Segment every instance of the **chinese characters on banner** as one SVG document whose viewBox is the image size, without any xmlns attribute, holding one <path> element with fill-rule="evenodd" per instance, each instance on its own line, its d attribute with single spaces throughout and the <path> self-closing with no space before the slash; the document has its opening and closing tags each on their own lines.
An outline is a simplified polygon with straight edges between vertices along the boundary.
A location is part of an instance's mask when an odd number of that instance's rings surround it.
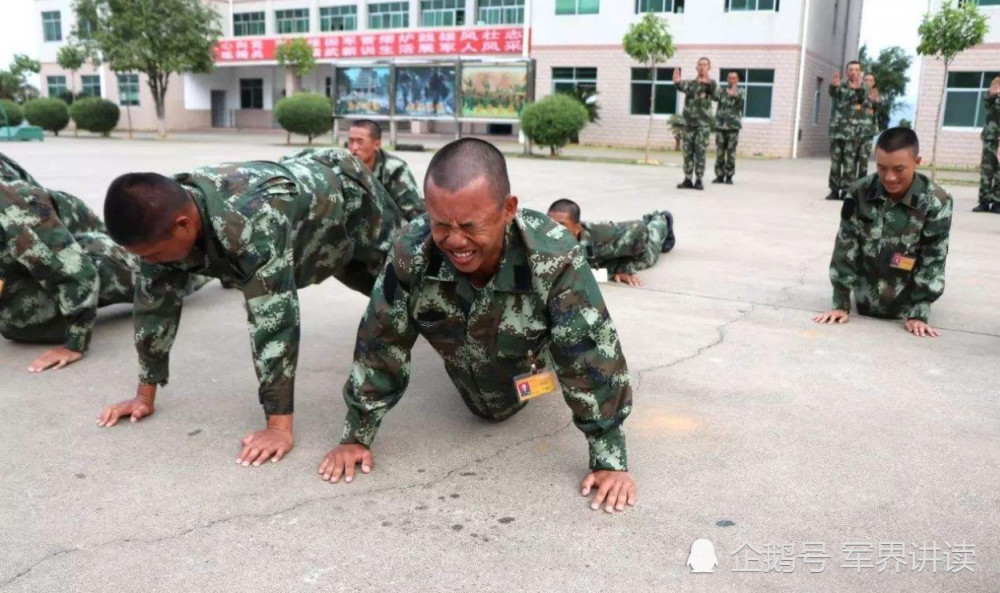
<svg viewBox="0 0 1000 593">
<path fill-rule="evenodd" d="M 517 27 L 434 30 L 377 33 L 371 32 L 356 34 L 333 34 L 304 37 L 313 48 L 316 59 L 412 57 L 447 55 L 487 55 L 521 54 L 525 41 L 522 28 Z M 279 38 L 259 38 L 242 40 L 229 39 L 218 42 L 214 49 L 216 63 L 231 63 L 274 60 L 275 48 L 284 40 Z"/>
</svg>

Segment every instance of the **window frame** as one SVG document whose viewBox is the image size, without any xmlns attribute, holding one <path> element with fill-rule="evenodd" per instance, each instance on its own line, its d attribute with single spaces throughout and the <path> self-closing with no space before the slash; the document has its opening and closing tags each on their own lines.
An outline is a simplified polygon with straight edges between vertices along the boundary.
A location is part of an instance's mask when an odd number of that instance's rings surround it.
<svg viewBox="0 0 1000 593">
<path fill-rule="evenodd" d="M 674 115 L 681 114 L 679 93 L 672 79 L 673 71 L 677 68 L 671 67 L 656 68 L 657 71 L 664 71 L 665 74 L 661 77 L 658 73 L 655 84 L 662 87 L 672 87 L 674 96 L 673 107 L 673 111 L 665 113 L 658 113 L 655 111 L 656 107 L 656 98 L 654 93 L 653 103 L 650 107 L 654 118 L 667 119 Z M 635 85 L 639 84 L 643 86 L 644 97 L 649 98 L 649 90 L 644 85 L 653 83 L 651 71 L 649 80 L 635 80 L 636 71 L 649 72 L 650 68 L 638 67 L 630 67 L 630 78 L 629 115 L 639 117 L 649 117 L 650 113 L 638 113 L 634 112 L 634 101 Z"/>
<path fill-rule="evenodd" d="M 988 90 L 993 76 L 1000 75 L 1000 69 L 996 70 L 971 71 L 949 71 L 949 80 L 952 75 L 967 74 L 978 74 L 980 79 L 978 88 L 966 87 L 950 87 L 951 80 L 945 82 L 944 104 L 942 108 L 942 130 L 980 132 L 985 124 L 985 115 L 984 96 Z M 961 125 L 950 125 L 946 124 L 948 112 L 948 101 L 953 93 L 973 93 L 976 98 L 976 107 L 974 111 L 973 125 L 969 126 Z"/>
<path fill-rule="evenodd" d="M 69 92 L 66 75 L 46 75 L 46 89 L 49 98 L 61 98 L 62 94 Z M 54 86 L 61 87 L 61 91 L 54 93 L 52 91 Z M 53 79 L 61 79 L 61 82 L 53 83 Z"/>
<path fill-rule="evenodd" d="M 293 35 L 305 33 L 310 33 L 310 8 L 290 8 L 286 9 L 274 9 L 275 25 L 275 33 L 279 35 Z M 282 26 L 295 23 L 294 27 Z M 300 30 L 304 22 L 305 28 Z M 293 30 L 282 30 L 290 28 Z"/>
<path fill-rule="evenodd" d="M 380 2 L 373 2 L 368 4 L 368 28 L 371 30 L 381 30 L 409 28 L 409 13 L 410 11 L 409 0 L 403 1 L 398 1 Z M 374 12 L 372 7 L 382 7 L 384 6 L 391 6 L 389 10 Z M 393 17 L 400 16 L 399 21 L 394 22 Z M 397 5 L 401 5 L 402 9 L 398 8 Z M 375 23 L 378 18 L 378 24 Z"/>
<path fill-rule="evenodd" d="M 554 66 L 551 68 L 552 76 L 552 93 L 565 92 L 557 89 L 557 85 L 572 85 L 574 93 L 580 88 L 581 84 L 587 85 L 595 92 L 597 92 L 598 73 L 598 67 L 566 66 Z M 556 70 L 565 70 L 567 69 L 572 70 L 572 78 L 557 77 Z M 593 70 L 593 77 L 580 77 L 580 70 L 587 71 Z"/>
<path fill-rule="evenodd" d="M 745 97 L 742 117 L 743 121 L 760 122 L 770 122 L 773 118 L 773 108 L 775 81 L 777 70 L 773 68 L 736 68 L 720 67 L 719 75 L 720 87 L 723 88 L 727 85 L 727 77 L 729 72 L 734 71 L 740 73 L 740 81 L 738 84 L 738 88 L 744 91 Z M 768 117 L 752 116 L 748 116 L 747 111 L 750 106 L 750 87 L 759 88 L 770 88 L 770 101 L 768 105 Z M 748 79 L 750 71 L 767 72 L 771 72 L 771 82 L 752 82 Z"/>
<path fill-rule="evenodd" d="M 61 10 L 54 10 L 52 11 L 42 11 L 41 15 L 43 27 L 43 41 L 47 43 L 54 42 L 59 42 L 63 41 L 61 17 Z M 54 27 L 52 39 L 50 37 L 50 26 Z"/>
<path fill-rule="evenodd" d="M 724 12 L 741 13 L 754 13 L 779 12 L 780 8 L 780 0 L 741 0 L 747 4 L 754 4 L 753 8 L 748 7 L 744 8 L 732 8 L 733 0 L 724 0 Z M 763 2 L 773 2 L 773 8 L 761 8 L 760 5 Z"/>
<path fill-rule="evenodd" d="M 460 27 L 466 25 L 465 0 L 419 0 L 419 19 L 422 27 Z M 447 15 L 451 15 L 452 23 L 442 22 L 434 22 L 439 18 L 443 21 L 448 21 Z M 430 20 L 433 22 L 428 22 L 428 16 L 435 17 Z M 429 3 L 433 7 L 425 8 Z"/>
<path fill-rule="evenodd" d="M 239 78 L 240 105 L 240 110 L 264 110 L 264 78 Z M 256 105 L 257 101 L 255 101 L 256 97 L 255 93 L 259 91 L 260 95 L 259 107 Z M 251 93 L 250 100 L 245 102 L 245 93 Z M 251 104 L 246 106 L 248 102 Z"/>
<path fill-rule="evenodd" d="M 634 0 L 633 6 L 634 14 L 683 14 L 685 4 L 685 0 Z M 653 9 L 648 7 L 654 2 L 660 3 L 661 9 Z"/>
<path fill-rule="evenodd" d="M 600 14 L 600 0 L 556 0 L 555 5 L 555 16 L 596 15 Z M 593 11 L 581 12 L 581 3 L 585 2 L 593 2 L 595 7 Z M 560 11 L 560 2 L 573 2 L 572 12 L 565 8 Z"/>
<path fill-rule="evenodd" d="M 323 6 L 319 8 L 320 26 L 320 32 L 354 31 L 358 30 L 358 14 L 357 5 L 339 5 L 335 6 Z M 336 28 L 332 27 L 334 22 L 348 23 L 353 25 L 350 27 Z"/>
<path fill-rule="evenodd" d="M 88 75 L 81 75 L 81 89 L 79 93 L 80 97 L 95 97 L 100 98 L 102 97 L 101 78 L 99 74 L 92 74 Z M 96 87 L 96 94 L 90 93 L 87 90 L 89 85 L 92 89 Z M 96 80 L 96 86 L 94 83 Z"/>
<path fill-rule="evenodd" d="M 118 106 L 138 107 L 141 106 L 141 90 L 138 73 L 118 73 L 116 77 L 118 94 Z M 124 83 L 128 88 L 127 92 L 123 92 L 123 78 L 127 79 Z M 134 84 L 134 91 L 130 89 Z"/>
<path fill-rule="evenodd" d="M 266 11 L 246 11 L 232 14 L 233 37 L 238 37 L 261 36 L 266 35 Z M 255 29 L 258 24 L 261 32 L 249 31 L 245 29 L 252 27 Z M 258 16 L 259 14 L 259 19 L 251 19 L 245 17 Z M 243 32 L 237 32 L 241 25 L 244 30 Z M 242 17 L 238 23 L 237 17 Z"/>
<path fill-rule="evenodd" d="M 524 25 L 524 18 L 525 0 L 478 0 L 476 8 L 476 25 L 484 26 Z M 499 15 L 498 20 L 492 22 L 487 18 L 483 18 L 485 14 L 495 14 Z M 511 19 L 506 18 L 511 14 L 515 15 Z M 487 3 L 486 7 L 483 3 Z"/>
</svg>

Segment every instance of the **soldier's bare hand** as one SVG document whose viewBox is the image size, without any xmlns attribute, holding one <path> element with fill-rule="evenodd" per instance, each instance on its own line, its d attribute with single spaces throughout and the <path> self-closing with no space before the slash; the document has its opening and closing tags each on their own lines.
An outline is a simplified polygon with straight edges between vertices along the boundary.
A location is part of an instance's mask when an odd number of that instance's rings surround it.
<svg viewBox="0 0 1000 593">
<path fill-rule="evenodd" d="M 292 415 L 273 415 L 268 418 L 268 427 L 264 430 L 250 432 L 242 441 L 242 449 L 235 462 L 245 467 L 252 465 L 256 468 L 269 459 L 273 462 L 279 462 L 294 446 L 294 442 L 292 426 Z"/>
<path fill-rule="evenodd" d="M 634 506 L 636 502 L 636 485 L 634 480 L 628 472 L 605 470 L 598 470 L 586 475 L 581 484 L 581 494 L 586 497 L 590 495 L 591 491 L 596 487 L 596 492 L 591 503 L 591 510 L 599 510 L 603 503 L 605 512 L 623 511 L 627 506 Z"/>
<path fill-rule="evenodd" d="M 940 333 L 935 329 L 923 321 L 916 319 L 908 319 L 904 325 L 905 329 L 912 334 L 919 337 L 939 337 Z"/>
<path fill-rule="evenodd" d="M 322 479 L 331 483 L 337 483 L 343 475 L 347 483 L 353 482 L 356 465 L 360 463 L 362 473 L 367 474 L 373 470 L 373 457 L 369 448 L 359 444 L 341 444 L 330 451 L 324 458 L 318 469 Z"/>
<path fill-rule="evenodd" d="M 51 369 L 58 370 L 83 358 L 83 354 L 63 347 L 56 347 L 47 351 L 40 357 L 33 362 L 28 368 L 29 372 L 36 373 Z"/>
<path fill-rule="evenodd" d="M 154 404 L 155 393 L 152 395 L 140 393 L 130 400 L 126 400 L 106 407 L 99 416 L 96 423 L 100 427 L 107 427 L 114 426 L 120 418 L 129 417 L 130 422 L 134 423 L 145 417 L 152 415 L 155 411 Z"/>
<path fill-rule="evenodd" d="M 813 318 L 813 322 L 824 324 L 841 324 L 849 321 L 849 313 L 846 311 L 838 309 L 834 309 L 818 315 Z"/>
<path fill-rule="evenodd" d="M 679 67 L 674 69 L 672 77 L 673 82 L 676 83 L 681 81 L 681 67 L 680 69 Z"/>
<path fill-rule="evenodd" d="M 991 84 L 989 88 L 989 92 L 990 96 L 997 96 L 1000 92 L 1000 76 L 996 76 L 991 82 Z"/>
<path fill-rule="evenodd" d="M 624 283 L 631 286 L 642 286 L 644 283 L 637 275 L 624 273 L 618 273 L 613 276 L 613 281 L 617 282 Z"/>
<path fill-rule="evenodd" d="M 841 82 L 841 75 L 839 71 L 837 71 L 832 75 L 831 80 L 831 84 L 835 86 L 839 86 Z"/>
</svg>

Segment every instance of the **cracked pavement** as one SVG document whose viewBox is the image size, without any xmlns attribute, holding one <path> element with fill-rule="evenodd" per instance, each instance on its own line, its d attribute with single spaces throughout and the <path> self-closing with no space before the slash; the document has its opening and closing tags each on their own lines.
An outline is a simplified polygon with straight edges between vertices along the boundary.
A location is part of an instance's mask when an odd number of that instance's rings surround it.
<svg viewBox="0 0 1000 593">
<path fill-rule="evenodd" d="M 825 161 L 741 161 L 734 186 L 711 185 L 703 192 L 675 190 L 677 168 L 509 159 L 512 183 L 524 206 L 541 210 L 559 196 L 579 200 L 586 219 L 635 218 L 650 210 L 669 209 L 675 214 L 678 247 L 642 276 L 645 287 L 604 286 L 633 373 L 636 408 L 627 422 L 630 464 L 639 486 L 639 505 L 620 517 L 592 511 L 577 490 L 586 466 L 586 446 L 562 400 L 542 398 L 506 422 L 495 424 L 471 416 L 449 383 L 439 359 L 422 341 L 417 344 L 409 392 L 386 418 L 375 445 L 375 471 L 348 484 L 327 485 L 316 476 L 316 466 L 338 436 L 345 409 L 340 395 L 365 299 L 332 281 L 301 291 L 303 331 L 297 392 L 296 449 L 281 463 L 243 469 L 234 463 L 240 437 L 262 424 L 240 296 L 211 285 L 188 301 L 172 361 L 172 383 L 160 393 L 156 415 L 137 424 L 98 429 L 92 423 L 102 405 L 131 396 L 136 373 L 127 306 L 103 309 L 92 349 L 82 362 L 61 371 L 32 376 L 24 370 L 41 349 L 0 341 L 0 385 L 6 413 L 0 476 L 0 591 L 394 590 L 401 591 L 609 589 L 615 591 L 997 591 L 1000 587 L 999 495 L 1000 409 L 997 398 L 1000 319 L 993 304 L 1000 282 L 995 260 L 1000 218 L 973 214 L 975 187 L 951 187 L 957 199 L 947 290 L 930 318 L 945 334 L 937 340 L 911 338 L 898 323 L 856 318 L 845 326 L 819 327 L 810 316 L 830 304 L 827 267 L 840 205 L 824 201 Z M 160 142 L 61 138 L 2 147 L 47 186 L 75 193 L 99 210 L 105 186 L 116 174 L 132 170 L 171 172 L 222 160 L 275 158 L 290 148 L 221 136 L 214 140 Z M 924 543 L 975 545 L 975 572 L 887 570 L 843 568 L 845 543 Z M 790 543 L 798 555 L 806 542 L 823 542 L 830 558 L 823 572 L 813 574 L 800 562 L 791 573 L 734 572 L 743 547 Z M 715 574 L 691 574 L 685 564 L 694 539 L 712 540 L 719 562 Z M 403 153 L 420 179 L 431 154 Z"/>
</svg>

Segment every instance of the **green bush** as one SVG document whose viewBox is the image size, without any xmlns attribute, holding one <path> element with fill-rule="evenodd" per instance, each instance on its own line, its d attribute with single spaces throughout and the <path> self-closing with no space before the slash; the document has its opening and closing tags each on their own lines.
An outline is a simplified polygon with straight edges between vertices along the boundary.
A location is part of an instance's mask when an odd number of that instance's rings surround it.
<svg viewBox="0 0 1000 593">
<path fill-rule="evenodd" d="M 23 114 L 19 105 L 11 100 L 4 99 L 0 99 L 0 103 L 7 114 L 8 122 L 8 126 L 19 126 L 23 120 Z M 0 118 L 0 125 L 3 125 L 3 120 L 1 115 Z"/>
<path fill-rule="evenodd" d="M 315 93 L 303 92 L 282 99 L 275 105 L 275 116 L 280 126 L 288 132 L 307 136 L 310 144 L 314 137 L 329 131 L 332 127 L 332 104 L 329 98 Z"/>
<path fill-rule="evenodd" d="M 24 115 L 30 124 L 52 132 L 57 136 L 59 132 L 69 124 L 69 110 L 65 102 L 60 99 L 50 98 L 40 98 L 26 102 L 23 108 Z"/>
<path fill-rule="evenodd" d="M 548 146 L 552 155 L 557 154 L 557 149 L 564 146 L 588 124 L 588 110 L 576 98 L 560 93 L 556 93 L 526 107 L 521 114 L 521 128 L 531 141 L 541 146 Z"/>
<path fill-rule="evenodd" d="M 114 102 L 97 97 L 89 97 L 76 100 L 69 108 L 70 115 L 78 128 L 107 136 L 117 126 L 120 116 L 120 110 Z"/>
</svg>

